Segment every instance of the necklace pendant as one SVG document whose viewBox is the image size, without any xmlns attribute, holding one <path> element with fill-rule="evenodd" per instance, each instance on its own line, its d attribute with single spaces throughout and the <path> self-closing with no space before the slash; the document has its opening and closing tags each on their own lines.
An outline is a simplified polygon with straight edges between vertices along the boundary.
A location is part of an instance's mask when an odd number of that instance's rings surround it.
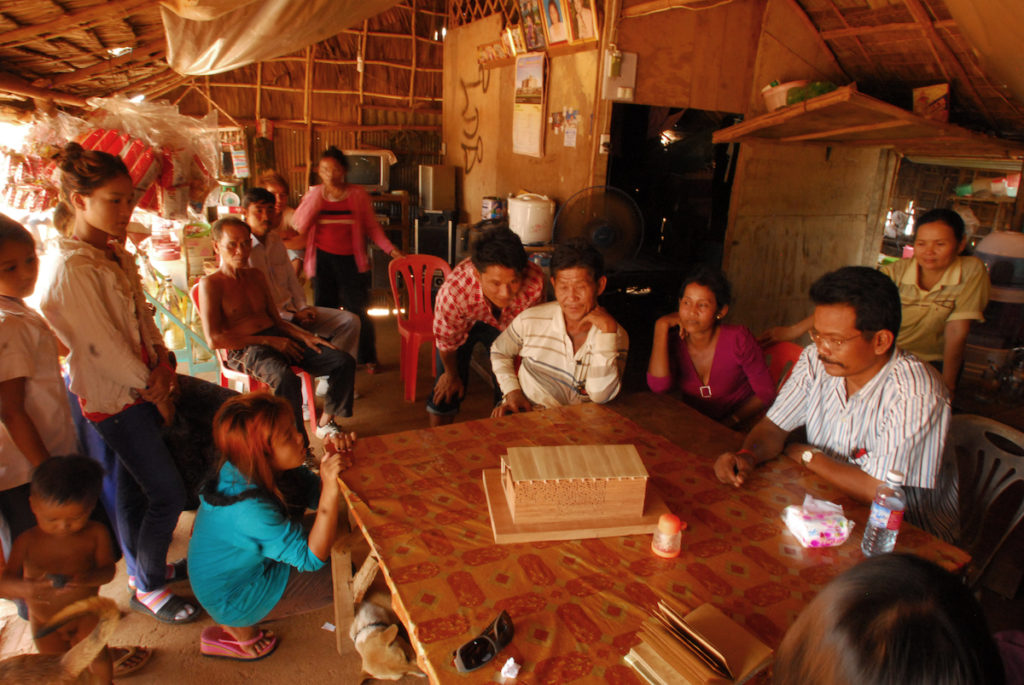
<svg viewBox="0 0 1024 685">
<path fill-rule="evenodd" d="M 712 391 L 710 385 L 703 385 L 699 387 L 699 392 L 701 397 L 706 399 L 712 397 Z"/>
</svg>

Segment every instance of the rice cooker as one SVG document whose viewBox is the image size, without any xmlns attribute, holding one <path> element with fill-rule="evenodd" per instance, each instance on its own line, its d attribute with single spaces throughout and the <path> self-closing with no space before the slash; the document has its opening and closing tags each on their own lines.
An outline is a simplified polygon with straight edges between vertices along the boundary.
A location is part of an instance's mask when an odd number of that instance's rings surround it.
<svg viewBox="0 0 1024 685">
<path fill-rule="evenodd" d="M 511 230 L 519 236 L 524 245 L 537 245 L 550 243 L 552 239 L 555 208 L 555 202 L 546 196 L 537 194 L 523 194 L 514 197 L 509 195 L 508 202 L 508 219 Z"/>
</svg>

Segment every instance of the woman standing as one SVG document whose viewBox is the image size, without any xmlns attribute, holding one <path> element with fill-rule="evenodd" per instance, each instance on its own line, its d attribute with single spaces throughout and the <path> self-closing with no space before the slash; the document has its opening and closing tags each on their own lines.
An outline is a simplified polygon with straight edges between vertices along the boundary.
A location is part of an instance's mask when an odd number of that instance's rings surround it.
<svg viewBox="0 0 1024 685">
<path fill-rule="evenodd" d="M 357 363 L 366 364 L 368 373 L 375 373 L 377 361 L 374 324 L 367 314 L 370 280 L 366 239 L 371 238 L 377 246 L 392 258 L 401 258 L 404 254 L 388 240 L 376 219 L 367 192 L 360 186 L 345 182 L 348 164 L 343 152 L 332 146 L 323 153 L 317 170 L 323 185 L 310 187 L 293 216 L 293 226 L 299 234 L 308 234 L 304 265 L 307 276 L 314 277 L 314 297 L 316 306 L 333 308 L 341 306 L 360 317 L 361 327 Z"/>
<path fill-rule="evenodd" d="M 132 608 L 168 623 L 186 623 L 199 617 L 199 609 L 166 589 L 168 582 L 185 578 L 184 564 L 167 565 L 168 547 L 187 496 L 184 482 L 161 433 L 163 426 L 173 420 L 181 390 L 171 359 L 146 303 L 135 259 L 122 246 L 135 203 L 133 183 L 120 157 L 85 149 L 73 142 L 67 146 L 60 161 L 62 199 L 74 213 L 69 237 L 60 239 L 60 255 L 50 289 L 44 296 L 40 307 L 63 343 L 69 348 L 71 390 L 79 397 L 83 412 L 118 456 L 116 515 L 130 578 L 136 588 L 131 600 Z"/>
<path fill-rule="evenodd" d="M 700 265 L 684 282 L 680 295 L 678 310 L 659 318 L 656 322 L 647 378 L 650 389 L 660 394 L 677 385 L 682 391 L 684 400 L 699 411 L 732 428 L 747 427 L 775 400 L 775 388 L 760 349 L 750 331 L 742 326 L 719 323 L 728 311 L 732 293 L 729 284 L 722 272 Z"/>
</svg>

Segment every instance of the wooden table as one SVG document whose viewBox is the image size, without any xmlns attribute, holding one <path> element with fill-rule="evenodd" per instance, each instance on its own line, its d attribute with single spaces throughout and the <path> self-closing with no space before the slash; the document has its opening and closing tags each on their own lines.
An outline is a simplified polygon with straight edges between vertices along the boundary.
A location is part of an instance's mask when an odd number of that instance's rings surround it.
<svg viewBox="0 0 1024 685">
<path fill-rule="evenodd" d="M 392 594 L 393 607 L 409 631 L 421 665 L 434 683 L 482 683 L 494 680 L 509 655 L 524 665 L 518 683 L 600 682 L 639 685 L 640 680 L 621 660 L 635 642 L 639 623 L 662 595 L 692 608 L 710 601 L 774 648 L 807 602 L 831 579 L 863 558 L 858 545 L 867 511 L 792 462 L 775 460 L 761 467 L 741 491 L 717 482 L 711 460 L 722 450 L 739 446 L 742 437 L 670 399 L 640 392 L 607 406 L 584 405 L 369 438 L 359 441 L 354 467 L 344 471 L 344 492 L 355 521 L 375 551 Z M 650 553 L 650 535 L 496 546 L 493 542 L 481 480 L 481 470 L 495 467 L 508 445 L 630 443 L 636 446 L 656 487 L 672 511 L 688 523 L 681 557 L 665 561 Z M 786 505 L 802 502 L 805 492 L 841 503 L 858 525 L 851 540 L 837 548 L 803 549 L 781 523 L 780 514 Z M 451 664 L 452 651 L 475 636 L 504 608 L 515 622 L 515 640 L 493 663 L 469 675 L 458 674 Z M 969 561 L 967 554 L 906 524 L 896 547 L 929 558 L 954 571 Z M 627 416 L 670 437 L 647 432 Z"/>
</svg>

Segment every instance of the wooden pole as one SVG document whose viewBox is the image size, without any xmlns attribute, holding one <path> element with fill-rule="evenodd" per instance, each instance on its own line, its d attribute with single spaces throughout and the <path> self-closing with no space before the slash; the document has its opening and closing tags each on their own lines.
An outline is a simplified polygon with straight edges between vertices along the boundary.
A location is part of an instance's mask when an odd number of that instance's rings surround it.
<svg viewBox="0 0 1024 685">
<path fill-rule="evenodd" d="M 234 126 L 240 129 L 244 127 L 213 100 L 208 93 L 201 89 L 192 86 L 207 102 L 210 109 L 215 109 L 222 114 Z"/>
<path fill-rule="evenodd" d="M 361 34 L 358 41 L 358 92 L 359 104 L 357 121 L 360 126 L 364 124 L 364 113 L 365 93 L 364 89 L 365 77 L 365 56 L 368 31 L 368 20 L 364 20 Z M 361 147 L 361 132 L 355 132 L 356 148 Z"/>
<path fill-rule="evenodd" d="M 78 96 L 37 87 L 18 77 L 11 74 L 0 73 L 0 91 L 5 91 L 16 95 L 44 100 L 51 100 L 57 103 L 81 107 L 86 107 L 86 99 Z"/>
<path fill-rule="evenodd" d="M 307 183 L 311 183 L 312 175 L 313 145 L 312 100 L 312 92 L 313 46 L 306 47 L 306 67 L 304 83 L 304 119 L 306 131 L 305 162 L 305 166 L 307 174 Z"/>
<path fill-rule="evenodd" d="M 257 122 L 263 117 L 261 113 L 262 95 L 262 62 L 257 62 L 256 89 L 256 99 L 254 111 Z"/>
<path fill-rule="evenodd" d="M 415 83 L 417 64 L 417 44 L 416 39 L 417 35 L 416 31 L 417 5 L 416 0 L 411 0 L 411 48 L 412 52 L 411 61 L 411 68 L 409 90 L 409 105 L 412 106 L 415 92 Z"/>
</svg>

